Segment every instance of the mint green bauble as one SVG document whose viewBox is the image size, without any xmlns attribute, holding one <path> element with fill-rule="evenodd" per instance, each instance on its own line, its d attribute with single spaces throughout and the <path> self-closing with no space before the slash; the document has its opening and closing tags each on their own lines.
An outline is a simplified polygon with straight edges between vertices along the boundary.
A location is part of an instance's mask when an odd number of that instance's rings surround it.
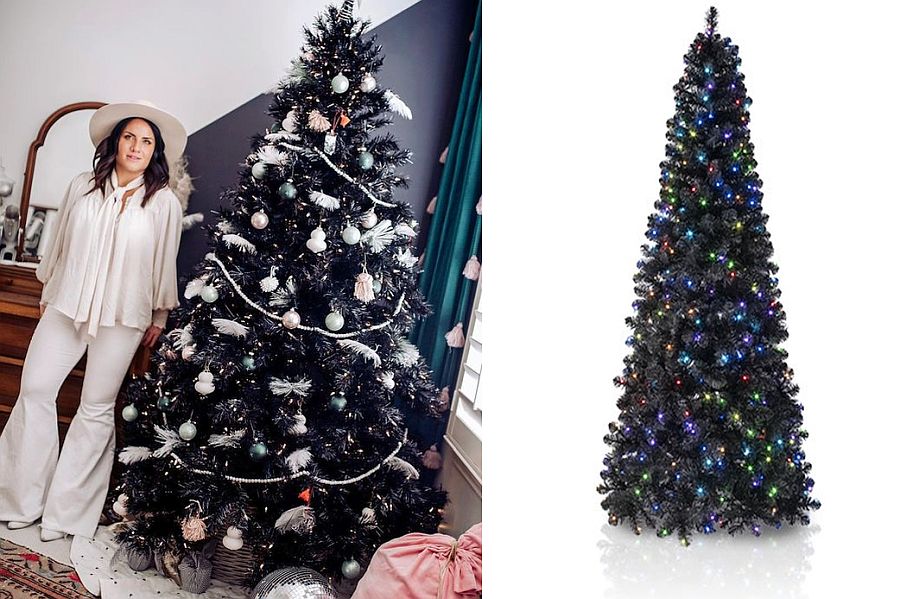
<svg viewBox="0 0 900 599">
<path fill-rule="evenodd" d="M 340 94 L 345 93 L 349 88 L 349 81 L 347 77 L 342 74 L 344 73 L 340 73 L 334 77 L 331 82 L 331 85 L 334 92 Z"/>
<path fill-rule="evenodd" d="M 179 435 L 184 441 L 189 441 L 196 437 L 197 431 L 197 427 L 192 422 L 188 421 L 181 424 L 179 428 Z"/>
<path fill-rule="evenodd" d="M 331 399 L 329 404 L 330 408 L 336 411 L 342 411 L 346 408 L 347 402 L 346 397 L 342 394 L 338 394 Z"/>
<path fill-rule="evenodd" d="M 132 404 L 130 404 L 122 410 L 122 415 L 123 419 L 127 422 L 132 422 L 137 419 L 139 414 L 137 408 Z"/>
<path fill-rule="evenodd" d="M 326 327 L 331 331 L 337 331 L 341 329 L 344 325 L 344 320 L 343 316 L 339 313 L 335 312 L 331 312 L 326 316 L 325 323 Z"/>
<path fill-rule="evenodd" d="M 265 458 L 268 454 L 268 450 L 265 444 L 261 442 L 259 442 L 252 445 L 249 450 L 249 454 L 252 460 L 261 460 Z"/>
<path fill-rule="evenodd" d="M 369 151 L 364 151 L 359 155 L 358 160 L 359 165 L 363 170 L 367 170 L 371 169 L 374 164 L 374 157 Z"/>
<path fill-rule="evenodd" d="M 281 184 L 278 189 L 278 194 L 282 199 L 287 200 L 292 200 L 296 199 L 298 192 L 296 187 L 290 182 L 288 181 Z"/>
<path fill-rule="evenodd" d="M 216 288 L 210 285 L 205 285 L 202 289 L 200 293 L 201 298 L 206 302 L 211 303 L 215 302 L 219 298 L 219 294 Z"/>
</svg>

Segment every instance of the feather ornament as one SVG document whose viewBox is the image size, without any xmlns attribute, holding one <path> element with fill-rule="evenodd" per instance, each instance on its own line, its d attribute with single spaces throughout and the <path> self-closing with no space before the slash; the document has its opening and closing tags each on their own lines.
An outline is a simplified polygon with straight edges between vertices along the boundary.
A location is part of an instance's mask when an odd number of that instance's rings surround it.
<svg viewBox="0 0 900 599">
<path fill-rule="evenodd" d="M 395 238 L 395 232 L 391 220 L 381 220 L 373 227 L 364 232 L 361 237 L 360 242 L 368 244 L 372 253 L 379 253 L 387 247 Z"/>
<path fill-rule="evenodd" d="M 295 395 L 300 398 L 304 398 L 312 387 L 310 379 L 302 378 L 295 381 L 273 377 L 269 383 L 270 390 L 274 395 L 281 396 Z"/>
<path fill-rule="evenodd" d="M 218 332 L 229 335 L 241 338 L 245 337 L 249 331 L 248 327 L 235 321 L 223 318 L 214 318 L 211 322 Z"/>
<path fill-rule="evenodd" d="M 251 254 L 256 254 L 256 246 L 252 243 L 237 234 L 228 234 L 223 236 L 223 241 L 230 247 L 236 248 L 243 252 L 247 252 Z"/>
<path fill-rule="evenodd" d="M 212 434 L 209 438 L 209 445 L 215 447 L 237 447 L 246 433 L 246 429 L 240 429 L 231 433 L 221 434 Z"/>
<path fill-rule="evenodd" d="M 327 210 L 336 210 L 340 205 L 340 201 L 338 198 L 331 196 L 319 191 L 312 191 L 309 195 L 309 200 Z"/>
<path fill-rule="evenodd" d="M 391 111 L 408 120 L 412 119 L 412 113 L 410 109 L 400 97 L 389 89 L 385 89 L 384 96 L 388 103 L 389 108 Z"/>
<path fill-rule="evenodd" d="M 308 506 L 298 506 L 298 507 L 290 509 L 280 515 L 275 524 L 275 529 L 281 532 L 287 532 L 291 531 L 296 532 L 310 531 L 313 527 L 315 522 L 314 511 Z"/>
<path fill-rule="evenodd" d="M 146 460 L 152 457 L 152 454 L 149 448 L 140 446 L 129 446 L 122 449 L 118 458 L 121 463 L 128 465 Z"/>
<path fill-rule="evenodd" d="M 340 339 L 337 343 L 341 346 L 349 349 L 355 353 L 362 356 L 367 360 L 372 362 L 376 367 L 380 367 L 381 363 L 381 358 L 374 349 L 360 342 L 349 339 Z"/>
</svg>

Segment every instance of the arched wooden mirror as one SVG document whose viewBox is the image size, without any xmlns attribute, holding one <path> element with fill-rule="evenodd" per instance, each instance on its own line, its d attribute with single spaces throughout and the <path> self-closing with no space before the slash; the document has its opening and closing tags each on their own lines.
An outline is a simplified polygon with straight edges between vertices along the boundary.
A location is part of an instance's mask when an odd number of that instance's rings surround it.
<svg viewBox="0 0 900 599">
<path fill-rule="evenodd" d="M 22 262 L 39 262 L 44 252 L 48 251 L 56 233 L 55 228 L 58 218 L 58 210 L 69 183 L 75 175 L 91 169 L 94 150 L 89 134 L 89 122 L 95 110 L 106 104 L 102 102 L 78 102 L 61 107 L 47 118 L 29 148 L 24 176 L 19 216 L 20 224 L 16 260 Z"/>
</svg>

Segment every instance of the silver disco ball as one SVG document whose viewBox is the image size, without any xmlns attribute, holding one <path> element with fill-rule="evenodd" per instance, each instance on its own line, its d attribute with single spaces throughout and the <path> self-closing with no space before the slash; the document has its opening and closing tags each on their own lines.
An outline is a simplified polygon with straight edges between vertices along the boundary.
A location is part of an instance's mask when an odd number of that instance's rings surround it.
<svg viewBox="0 0 900 599">
<path fill-rule="evenodd" d="M 253 599 L 337 599 L 336 592 L 325 577 L 312 569 L 304 567 L 290 567 L 277 570 L 269 574 L 258 583 L 253 592 Z"/>
</svg>

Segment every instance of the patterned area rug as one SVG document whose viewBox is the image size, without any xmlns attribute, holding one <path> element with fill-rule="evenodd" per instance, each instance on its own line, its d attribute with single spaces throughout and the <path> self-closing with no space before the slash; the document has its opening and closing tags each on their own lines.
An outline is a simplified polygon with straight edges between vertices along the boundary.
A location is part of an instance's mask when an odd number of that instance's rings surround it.
<svg viewBox="0 0 900 599">
<path fill-rule="evenodd" d="M 77 574 L 72 568 L 4 539 L 0 539 L 0 599 L 21 599 L 50 598 L 54 599 L 87 598 L 93 597 L 82 584 Z"/>
</svg>

